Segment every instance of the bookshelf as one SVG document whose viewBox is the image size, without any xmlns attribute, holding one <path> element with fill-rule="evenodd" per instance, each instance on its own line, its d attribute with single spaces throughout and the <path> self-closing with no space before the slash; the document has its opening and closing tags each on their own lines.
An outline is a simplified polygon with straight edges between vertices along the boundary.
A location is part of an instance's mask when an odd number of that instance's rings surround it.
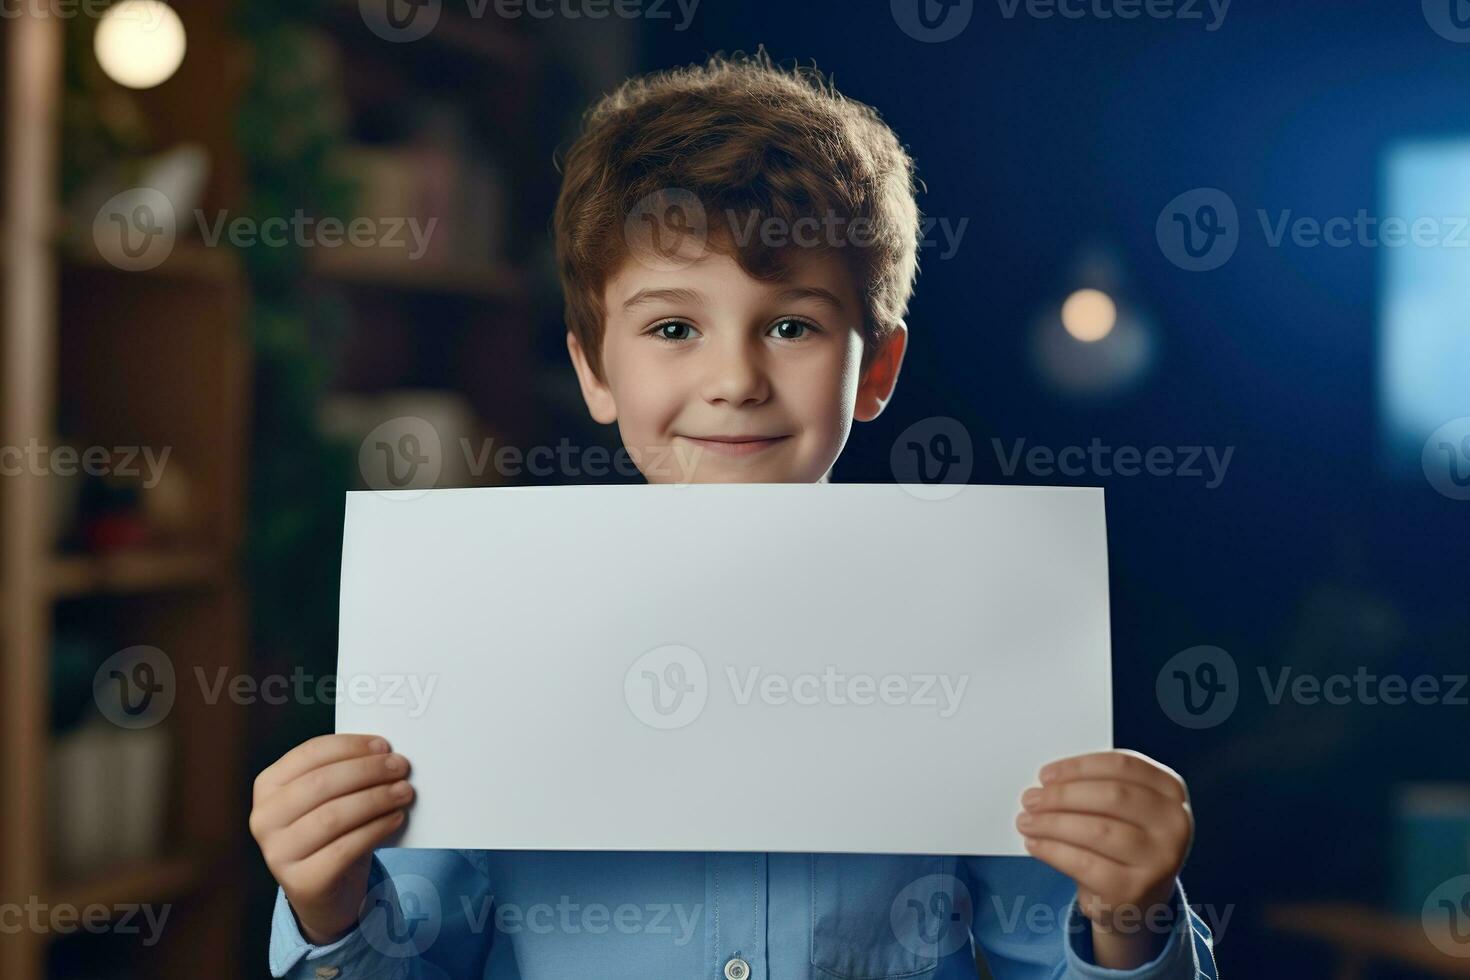
<svg viewBox="0 0 1470 980">
<path fill-rule="evenodd" d="M 534 316 L 528 264 L 533 250 L 550 244 L 511 232 L 546 220 L 526 213 L 536 196 L 526 191 L 555 177 L 548 158 L 531 152 L 546 121 L 535 114 L 550 84 L 570 84 L 549 65 L 549 33 L 487 14 L 478 18 L 445 5 L 432 31 L 413 43 L 387 43 L 366 26 L 357 2 L 333 0 L 320 23 L 325 55 L 339 65 L 348 135 L 347 170 L 360 185 L 359 205 L 366 217 L 390 216 L 437 222 L 429 255 L 410 260 L 400 250 L 368 247 L 314 248 L 309 267 L 316 285 L 343 298 L 350 312 L 342 359 L 332 380 L 330 398 L 341 396 L 387 419 L 396 392 L 428 393 L 442 405 L 457 404 L 473 430 L 442 433 L 450 445 L 457 437 L 525 442 L 537 415 L 530 386 Z"/>
<path fill-rule="evenodd" d="M 23 932 L 0 943 L 0 977 L 10 980 L 208 975 L 225 979 L 263 973 L 272 887 L 246 828 L 252 774 L 274 758 L 282 733 L 330 730 L 329 707 L 236 705 L 209 695 L 195 676 L 262 675 L 299 666 L 277 650 L 249 649 L 249 602 L 241 572 L 254 382 L 269 390 L 267 370 L 253 364 L 247 326 L 252 301 L 245 261 L 260 259 L 183 231 L 161 265 L 125 272 L 94 247 L 86 219 L 65 218 L 63 122 L 68 73 L 89 53 L 69 41 L 67 25 L 30 4 L 20 16 L 0 19 L 0 189 L 0 448 L 64 437 L 90 445 L 168 447 L 188 478 L 197 512 L 186 534 L 100 550 L 59 547 L 51 525 L 64 485 L 52 475 L 0 476 L 0 774 L 0 901 L 77 908 L 167 903 L 172 913 L 158 945 L 51 929 Z M 461 403 L 488 435 L 524 446 L 563 435 L 580 419 L 583 440 L 609 437 L 586 421 L 565 356 L 548 221 L 559 179 L 551 153 L 590 99 L 625 74 L 631 58 L 633 24 L 510 21 L 449 11 L 422 42 L 390 45 L 367 29 L 354 0 L 337 0 L 299 35 L 338 66 L 357 162 L 411 175 L 420 162 L 445 168 L 423 183 L 432 191 L 492 165 L 500 199 L 474 211 L 430 201 L 454 232 L 421 262 L 381 248 L 311 248 L 306 282 L 349 310 L 328 395 L 384 407 L 405 394 Z M 163 849 L 149 859 L 123 858 L 64 873 L 52 861 L 57 800 L 46 788 L 55 760 L 53 677 L 65 632 L 77 623 L 104 623 L 114 649 L 145 644 L 166 651 L 175 669 L 177 698 L 165 723 L 171 746 Z M 208 214 L 245 208 L 248 165 L 238 143 L 242 96 L 263 52 L 242 49 L 231 27 L 244 7 L 238 0 L 174 4 L 188 32 L 188 52 L 175 78 L 136 96 L 157 151 L 187 140 L 206 147 L 212 167 L 201 205 Z M 293 602 L 335 606 L 333 583 L 324 574 L 290 595 Z M 327 642 L 307 667 L 327 673 L 335 653 Z"/>
<path fill-rule="evenodd" d="M 60 203 L 62 92 L 68 47 L 65 21 L 31 4 L 0 23 L 3 160 L 0 172 L 0 446 L 167 447 L 190 484 L 188 528 L 133 545 L 63 544 L 54 530 L 64 485 L 55 465 L 10 467 L 0 478 L 0 714 L 6 749 L 0 767 L 0 901 L 44 910 L 92 910 L 115 926 L 130 905 L 170 906 L 156 945 L 145 946 L 123 928 L 28 927 L 0 943 L 0 974 L 9 980 L 187 975 L 208 962 L 211 977 L 240 976 L 242 802 L 247 793 L 242 708 L 202 697 L 192 671 L 246 670 L 245 592 L 239 574 L 251 357 L 244 326 L 249 297 L 239 261 L 226 250 L 181 243 L 163 264 L 146 272 L 123 272 L 64 232 Z M 177 700 L 159 727 L 168 743 L 161 845 L 149 857 L 107 858 L 66 870 L 52 857 L 59 833 L 50 789 L 58 744 L 51 728 L 53 657 L 62 624 L 86 623 L 106 652 L 143 643 L 166 651 L 177 672 Z M 216 204 L 237 198 L 229 115 L 232 76 L 225 6 L 210 1 L 182 11 L 190 34 L 190 53 L 176 78 L 138 97 L 163 143 L 187 137 L 207 145 L 215 164 L 208 194 Z"/>
</svg>

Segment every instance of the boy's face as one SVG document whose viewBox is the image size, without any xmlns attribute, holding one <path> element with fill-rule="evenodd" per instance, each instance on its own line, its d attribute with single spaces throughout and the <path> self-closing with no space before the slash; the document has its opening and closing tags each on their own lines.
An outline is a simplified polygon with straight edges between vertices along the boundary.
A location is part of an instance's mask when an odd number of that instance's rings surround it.
<svg viewBox="0 0 1470 980">
<path fill-rule="evenodd" d="M 894 388 L 906 341 L 906 328 L 899 327 L 863 371 L 862 309 L 847 265 L 835 253 L 801 250 L 784 281 L 765 283 L 747 276 L 733 258 L 712 250 L 682 269 L 628 260 L 606 284 L 602 359 L 605 381 L 594 377 L 581 346 L 569 332 L 568 345 L 590 413 L 599 423 L 617 422 L 623 442 L 650 483 L 823 482 L 844 445 L 854 419 L 865 422 L 878 416 Z"/>
</svg>

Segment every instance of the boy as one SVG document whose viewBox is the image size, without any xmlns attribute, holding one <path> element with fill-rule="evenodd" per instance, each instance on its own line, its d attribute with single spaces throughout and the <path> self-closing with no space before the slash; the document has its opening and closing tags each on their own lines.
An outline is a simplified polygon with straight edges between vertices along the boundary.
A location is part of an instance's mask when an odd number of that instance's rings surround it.
<svg viewBox="0 0 1470 980">
<path fill-rule="evenodd" d="M 1186 980 L 1216 976 L 1209 930 L 1188 910 L 1177 878 L 1194 832 L 1187 792 L 1177 774 L 1133 752 L 1106 752 L 1053 762 L 1023 796 L 1017 822 L 1032 858 L 966 858 L 913 855 L 627 853 L 374 850 L 400 828 L 413 795 L 406 761 L 375 736 L 340 734 L 308 741 L 259 774 L 250 828 L 279 884 L 270 955 L 273 976 L 294 978 L 601 977 L 777 980 L 975 977 L 975 941 L 996 980 L 1080 977 Z M 555 219 L 557 252 L 567 304 L 568 348 L 589 410 L 598 423 L 614 424 L 649 482 L 825 482 L 854 422 L 877 418 L 894 390 L 906 346 L 905 314 L 917 268 L 918 221 L 911 160 L 874 111 L 829 89 L 817 73 L 781 71 L 761 52 L 629 81 L 593 109 L 568 157 Z M 759 796 L 759 761 L 730 754 L 733 806 L 780 806 Z M 693 466 L 651 465 L 675 457 Z"/>
</svg>

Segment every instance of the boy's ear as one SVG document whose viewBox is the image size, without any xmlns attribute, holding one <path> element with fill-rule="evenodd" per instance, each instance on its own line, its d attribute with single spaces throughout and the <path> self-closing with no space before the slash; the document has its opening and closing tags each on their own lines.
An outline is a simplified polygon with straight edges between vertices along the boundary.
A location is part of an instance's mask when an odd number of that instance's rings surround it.
<svg viewBox="0 0 1470 980">
<path fill-rule="evenodd" d="M 617 412 L 615 402 L 607 384 L 596 376 L 592 370 L 583 347 L 572 332 L 568 331 L 566 335 L 568 350 L 576 372 L 583 397 L 593 419 L 600 424 L 609 424 L 617 420 Z"/>
<path fill-rule="evenodd" d="M 906 349 L 907 333 L 906 323 L 900 319 L 895 328 L 877 351 L 860 379 L 854 414 L 855 420 L 864 422 L 871 421 L 879 416 L 890 398 L 895 387 Z"/>
</svg>

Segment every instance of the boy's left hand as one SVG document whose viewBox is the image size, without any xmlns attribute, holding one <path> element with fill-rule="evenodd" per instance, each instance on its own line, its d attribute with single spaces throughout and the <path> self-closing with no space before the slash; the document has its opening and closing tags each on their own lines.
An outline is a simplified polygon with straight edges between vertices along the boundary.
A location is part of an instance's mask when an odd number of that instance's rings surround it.
<svg viewBox="0 0 1470 980">
<path fill-rule="evenodd" d="M 1040 787 L 1028 789 L 1022 797 L 1023 809 L 1016 822 L 1030 854 L 1076 881 L 1079 907 L 1098 931 L 1136 931 L 1152 908 L 1171 901 L 1175 882 L 1192 842 L 1194 823 L 1186 785 L 1176 772 L 1140 754 L 1123 749 L 1065 758 L 1041 768 Z"/>
</svg>

